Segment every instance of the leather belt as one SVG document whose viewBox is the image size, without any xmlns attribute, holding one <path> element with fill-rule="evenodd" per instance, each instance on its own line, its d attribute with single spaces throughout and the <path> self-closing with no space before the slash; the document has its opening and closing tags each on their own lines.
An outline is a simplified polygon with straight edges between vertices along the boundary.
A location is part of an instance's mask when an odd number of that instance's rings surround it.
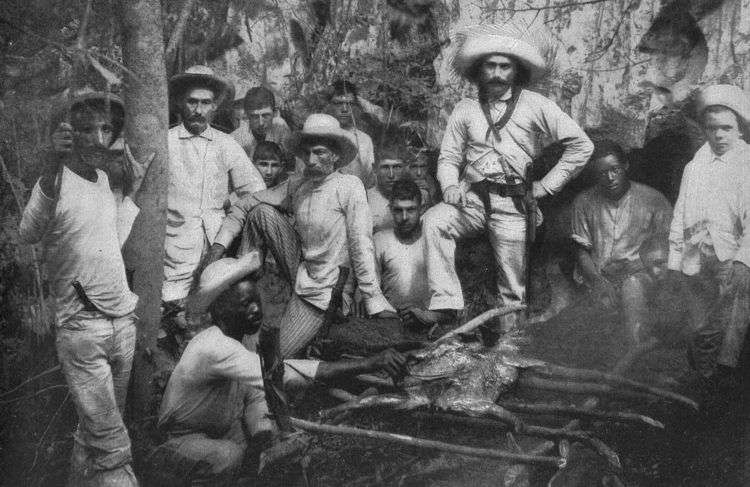
<svg viewBox="0 0 750 487">
<path fill-rule="evenodd" d="M 488 215 L 491 211 L 491 207 L 489 195 L 494 194 L 499 196 L 512 198 L 515 208 L 522 214 L 526 214 L 524 199 L 527 190 L 525 184 L 521 181 L 517 183 L 509 184 L 497 183 L 485 180 L 472 184 L 472 188 L 478 195 L 482 201 L 485 207 L 485 211 Z"/>
</svg>

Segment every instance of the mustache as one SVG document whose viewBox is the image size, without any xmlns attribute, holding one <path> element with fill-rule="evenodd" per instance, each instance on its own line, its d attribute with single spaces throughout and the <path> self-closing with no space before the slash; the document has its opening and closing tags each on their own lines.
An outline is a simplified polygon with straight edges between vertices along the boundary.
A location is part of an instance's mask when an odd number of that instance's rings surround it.
<svg viewBox="0 0 750 487">
<path fill-rule="evenodd" d="M 487 80 L 486 84 L 491 85 L 504 85 L 508 84 L 504 81 L 498 78 L 494 78 Z"/>
<path fill-rule="evenodd" d="M 187 121 L 190 122 L 204 122 L 207 120 L 202 115 L 196 114 L 189 117 L 188 117 Z"/>
</svg>

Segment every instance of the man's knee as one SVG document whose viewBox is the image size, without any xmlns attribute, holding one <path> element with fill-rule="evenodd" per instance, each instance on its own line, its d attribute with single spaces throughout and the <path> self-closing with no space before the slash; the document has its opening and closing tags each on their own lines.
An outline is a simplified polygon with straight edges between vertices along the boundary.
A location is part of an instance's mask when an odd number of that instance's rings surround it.
<svg viewBox="0 0 750 487">
<path fill-rule="evenodd" d="M 422 221 L 422 226 L 423 232 L 427 235 L 435 235 L 439 236 L 447 231 L 448 212 L 451 210 L 446 203 L 438 203 L 438 204 L 429 209 L 424 215 Z"/>
<path fill-rule="evenodd" d="M 258 224 L 266 223 L 283 218 L 283 215 L 275 208 L 267 204 L 257 204 L 248 214 L 248 222 L 252 222 Z"/>
</svg>

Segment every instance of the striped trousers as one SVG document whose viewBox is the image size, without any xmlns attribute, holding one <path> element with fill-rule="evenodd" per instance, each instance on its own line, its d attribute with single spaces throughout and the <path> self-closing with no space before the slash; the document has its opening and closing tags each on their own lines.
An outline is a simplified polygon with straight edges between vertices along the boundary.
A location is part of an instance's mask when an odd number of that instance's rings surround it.
<svg viewBox="0 0 750 487">
<path fill-rule="evenodd" d="M 299 238 L 288 218 L 270 205 L 260 204 L 249 212 L 243 232 L 239 253 L 242 255 L 254 249 L 260 250 L 263 261 L 267 252 L 271 252 L 283 276 L 294 289 L 297 270 L 299 266 L 301 254 L 301 246 Z M 280 350 L 283 358 L 297 357 L 315 336 L 323 324 L 324 312 L 300 298 L 293 292 L 280 321 Z"/>
</svg>

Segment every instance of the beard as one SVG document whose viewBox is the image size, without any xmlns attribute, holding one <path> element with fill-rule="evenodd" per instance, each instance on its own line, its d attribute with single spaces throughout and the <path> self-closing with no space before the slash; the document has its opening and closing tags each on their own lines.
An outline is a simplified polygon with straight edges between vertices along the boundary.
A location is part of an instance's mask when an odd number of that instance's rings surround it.
<svg viewBox="0 0 750 487">
<path fill-rule="evenodd" d="M 327 166 L 329 165 L 323 166 L 319 165 L 314 167 L 306 166 L 303 172 L 304 177 L 317 178 L 327 176 L 333 172 L 333 166 Z"/>
<path fill-rule="evenodd" d="M 185 125 L 189 132 L 197 135 L 207 128 L 208 120 L 204 117 L 200 115 L 194 115 L 189 117 L 185 121 Z"/>
</svg>

